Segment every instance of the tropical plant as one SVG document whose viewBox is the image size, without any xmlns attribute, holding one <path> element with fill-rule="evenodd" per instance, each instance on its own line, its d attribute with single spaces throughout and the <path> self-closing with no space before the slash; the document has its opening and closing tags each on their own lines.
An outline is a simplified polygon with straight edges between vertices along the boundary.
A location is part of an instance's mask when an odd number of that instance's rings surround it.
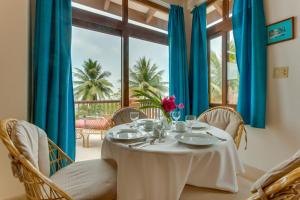
<svg viewBox="0 0 300 200">
<path fill-rule="evenodd" d="M 160 95 L 168 91 L 168 87 L 167 86 L 168 82 L 164 82 L 162 77 L 164 73 L 164 70 L 158 70 L 159 67 L 155 64 L 152 64 L 150 59 L 145 58 L 147 57 L 141 57 L 132 68 L 131 67 L 129 73 L 130 79 L 129 84 L 130 88 L 133 92 L 136 90 L 142 90 L 147 91 L 148 89 L 155 92 L 156 93 L 160 94 Z"/>
<path fill-rule="evenodd" d="M 221 62 L 217 55 L 213 50 L 210 55 L 210 67 L 211 73 L 210 77 L 211 81 L 210 85 L 211 99 L 212 102 L 217 102 L 222 101 L 222 71 Z"/>
<path fill-rule="evenodd" d="M 148 109 L 150 108 L 159 109 L 163 112 L 162 113 L 166 118 L 169 123 L 172 121 L 170 113 L 176 109 L 177 108 L 182 109 L 185 107 L 182 103 L 178 105 L 176 105 L 175 100 L 175 96 L 165 97 L 163 97 L 154 91 L 148 88 L 149 89 L 143 90 L 134 90 L 134 94 L 133 96 L 138 98 L 137 103 L 138 101 L 141 105 L 140 109 Z"/>
<path fill-rule="evenodd" d="M 101 64 L 96 61 L 91 60 L 93 59 L 89 59 L 86 61 L 84 61 L 82 68 L 75 68 L 74 76 L 75 78 L 74 85 L 75 83 L 75 95 L 76 99 L 81 100 L 98 100 L 102 99 L 109 98 L 112 92 L 113 92 L 112 89 L 113 85 L 106 78 L 110 77 L 111 73 L 107 71 L 103 71 Z"/>
</svg>

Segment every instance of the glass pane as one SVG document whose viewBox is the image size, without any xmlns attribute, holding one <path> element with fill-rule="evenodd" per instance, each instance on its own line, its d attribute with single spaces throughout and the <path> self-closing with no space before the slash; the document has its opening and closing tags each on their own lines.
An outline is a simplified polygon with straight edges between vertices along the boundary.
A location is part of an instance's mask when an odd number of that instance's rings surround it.
<svg viewBox="0 0 300 200">
<path fill-rule="evenodd" d="M 72 26 L 72 59 L 73 73 L 74 91 L 75 105 L 76 119 L 88 117 L 109 117 L 120 107 L 121 95 L 121 39 L 120 37 L 80 28 Z"/>
<path fill-rule="evenodd" d="M 144 27 L 153 30 L 165 33 L 167 34 L 168 16 L 168 8 L 164 5 L 157 4 L 150 1 L 143 1 L 129 0 L 128 3 L 129 10 L 128 11 L 129 23 Z"/>
<path fill-rule="evenodd" d="M 77 8 L 81 9 L 94 13 L 101 15 L 119 20 L 122 20 L 122 0 L 72 0 L 72 6 Z"/>
<path fill-rule="evenodd" d="M 167 96 L 169 88 L 169 67 L 168 46 L 133 38 L 130 38 L 129 43 L 129 64 L 130 68 L 129 75 L 129 82 L 130 102 L 131 106 L 142 106 L 136 102 L 136 98 L 132 96 L 134 94 L 133 90 L 135 89 L 144 90 L 148 88 L 157 93 L 163 96 Z M 156 109 L 149 109 L 145 111 L 149 118 L 159 118 L 159 111 Z"/>
<path fill-rule="evenodd" d="M 210 27 L 223 21 L 223 0 L 216 0 L 214 3 L 210 4 L 207 8 L 207 27 Z"/>
<path fill-rule="evenodd" d="M 238 94 L 239 77 L 239 73 L 236 61 L 236 52 L 234 40 L 232 31 L 231 30 L 228 34 L 228 41 L 227 60 L 227 94 L 227 103 L 230 104 L 237 104 Z"/>
<path fill-rule="evenodd" d="M 221 104 L 222 102 L 222 36 L 220 36 L 210 40 L 210 103 L 217 104 Z"/>
</svg>

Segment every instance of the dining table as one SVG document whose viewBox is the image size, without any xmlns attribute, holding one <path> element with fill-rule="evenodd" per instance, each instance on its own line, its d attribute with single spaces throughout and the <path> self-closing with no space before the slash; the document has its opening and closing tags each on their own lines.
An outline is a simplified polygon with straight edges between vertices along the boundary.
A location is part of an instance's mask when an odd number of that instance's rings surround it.
<svg viewBox="0 0 300 200">
<path fill-rule="evenodd" d="M 107 133 L 102 145 L 101 154 L 102 159 L 113 159 L 117 164 L 117 195 L 119 200 L 178 200 L 186 184 L 198 187 L 216 189 L 234 193 L 238 191 L 237 175 L 244 173 L 244 167 L 238 155 L 237 148 L 231 135 L 223 130 L 210 126 L 209 133 L 220 139 L 216 144 L 203 146 L 189 145 L 178 142 L 177 135 L 182 134 L 172 130 L 166 131 L 166 137 L 161 141 L 157 141 L 154 143 L 145 143 L 145 145 L 136 146 L 132 146 L 127 142 L 116 141 Z M 115 133 L 121 130 L 132 128 L 130 124 L 123 124 L 108 130 L 108 133 Z M 199 134 L 205 134 L 208 132 L 200 131 L 192 130 L 192 133 Z M 141 127 L 139 131 L 144 132 Z"/>
</svg>

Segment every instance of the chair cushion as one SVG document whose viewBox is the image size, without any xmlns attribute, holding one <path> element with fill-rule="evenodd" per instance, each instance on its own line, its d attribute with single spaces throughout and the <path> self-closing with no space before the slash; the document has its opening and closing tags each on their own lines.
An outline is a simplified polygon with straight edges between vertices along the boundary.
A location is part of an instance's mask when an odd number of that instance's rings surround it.
<svg viewBox="0 0 300 200">
<path fill-rule="evenodd" d="M 285 161 L 276 166 L 269 171 L 267 172 L 261 177 L 252 185 L 251 190 L 252 192 L 256 192 L 258 188 L 263 188 L 267 186 L 276 181 L 285 175 L 297 168 L 300 167 L 300 150 L 298 150 L 294 155 Z"/>
<path fill-rule="evenodd" d="M 185 186 L 185 187 L 182 193 L 180 200 L 240 200 L 245 199 L 250 196 L 250 192 L 251 184 L 253 183 L 252 181 L 241 176 L 238 177 L 239 192 L 237 193 L 233 193 L 216 190 L 212 189 L 200 188 L 192 186 Z"/>
<path fill-rule="evenodd" d="M 232 112 L 228 110 L 222 109 L 216 109 L 207 112 L 204 114 L 200 116 L 199 120 L 226 131 L 227 132 L 228 132 L 234 139 L 236 135 L 240 124 L 240 120 L 239 116 Z"/>
<path fill-rule="evenodd" d="M 116 198 L 116 191 L 117 187 L 116 174 L 115 166 L 111 163 L 107 161 L 99 159 L 86 161 L 76 162 L 60 170 L 51 176 L 51 180 L 59 187 L 68 194 L 75 200 L 107 200 Z"/>
<path fill-rule="evenodd" d="M 41 129 L 36 126 L 25 121 L 18 121 L 16 124 L 16 129 L 12 132 L 11 139 L 16 147 L 25 158 L 30 161 L 33 166 L 35 167 L 42 173 L 49 178 L 50 172 L 50 163 L 48 143 L 48 139 L 46 133 Z"/>
</svg>

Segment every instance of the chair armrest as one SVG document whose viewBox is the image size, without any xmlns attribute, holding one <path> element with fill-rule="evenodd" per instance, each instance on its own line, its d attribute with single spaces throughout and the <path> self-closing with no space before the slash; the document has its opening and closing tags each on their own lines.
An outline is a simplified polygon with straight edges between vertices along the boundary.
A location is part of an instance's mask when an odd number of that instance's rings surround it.
<svg viewBox="0 0 300 200">
<path fill-rule="evenodd" d="M 74 162 L 68 155 L 64 152 L 53 142 L 49 139 L 48 140 L 49 147 L 50 163 L 50 168 L 52 173 L 53 173 Z"/>
<path fill-rule="evenodd" d="M 282 177 L 270 185 L 265 188 L 264 187 L 264 192 L 268 197 L 279 192 L 285 188 L 296 182 L 300 180 L 300 167 L 297 168 L 290 172 L 286 175 Z M 259 200 L 260 198 L 260 197 L 257 191 L 250 197 L 246 200 Z"/>
</svg>

